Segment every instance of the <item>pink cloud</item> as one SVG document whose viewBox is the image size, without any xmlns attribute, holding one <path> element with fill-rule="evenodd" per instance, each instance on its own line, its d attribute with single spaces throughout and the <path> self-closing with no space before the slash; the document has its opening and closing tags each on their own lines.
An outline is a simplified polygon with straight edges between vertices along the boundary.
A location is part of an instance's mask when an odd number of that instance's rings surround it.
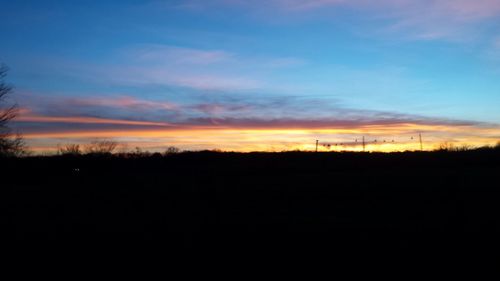
<svg viewBox="0 0 500 281">
<path fill-rule="evenodd" d="M 69 117 L 61 117 L 47 116 L 27 114 L 23 114 L 16 118 L 16 122 L 24 122 L 47 123 L 62 123 L 85 124 L 98 124 L 121 125 L 144 126 L 155 126 L 168 127 L 172 126 L 171 124 L 162 122 L 155 122 L 141 121 L 127 120 L 113 119 L 90 117 L 83 117 L 79 116 Z"/>
</svg>

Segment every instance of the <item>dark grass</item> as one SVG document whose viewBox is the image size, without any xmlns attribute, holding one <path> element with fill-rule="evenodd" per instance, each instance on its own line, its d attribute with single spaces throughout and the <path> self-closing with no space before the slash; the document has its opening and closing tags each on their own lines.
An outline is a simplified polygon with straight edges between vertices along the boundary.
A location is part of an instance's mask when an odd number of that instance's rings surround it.
<svg viewBox="0 0 500 281">
<path fill-rule="evenodd" d="M 450 254 L 481 250 L 494 254 L 498 250 L 500 234 L 500 149 L 485 149 L 459 152 L 425 152 L 384 154 L 374 153 L 251 153 L 247 154 L 204 152 L 183 153 L 165 156 L 122 158 L 110 156 L 38 157 L 0 160 L 2 178 L 0 202 L 4 210 L 1 220 L 3 231 L 10 239 L 30 241 L 65 241 L 69 243 L 133 243 L 141 241 L 156 243 L 175 249 L 243 250 L 310 250 L 329 253 L 341 251 L 360 253 L 402 250 Z"/>
</svg>

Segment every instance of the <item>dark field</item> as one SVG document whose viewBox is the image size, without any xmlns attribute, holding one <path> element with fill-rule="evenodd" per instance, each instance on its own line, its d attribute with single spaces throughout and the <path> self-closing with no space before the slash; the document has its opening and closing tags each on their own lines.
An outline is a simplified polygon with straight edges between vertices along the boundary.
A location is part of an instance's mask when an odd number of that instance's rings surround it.
<svg viewBox="0 0 500 281">
<path fill-rule="evenodd" d="M 500 185 L 497 179 L 500 174 L 500 150 L 487 149 L 478 151 L 380 154 L 346 153 L 260 153 L 245 154 L 204 152 L 123 159 L 109 156 L 39 157 L 0 160 L 2 174 L 1 203 L 4 209 L 1 222 L 5 233 L 12 239 L 78 242 L 126 242 L 149 241 L 177 249 L 312 249 L 328 251 L 332 249 L 354 251 L 401 249 L 444 251 L 448 253 L 479 249 L 493 253 L 498 249 L 500 228 Z"/>
</svg>

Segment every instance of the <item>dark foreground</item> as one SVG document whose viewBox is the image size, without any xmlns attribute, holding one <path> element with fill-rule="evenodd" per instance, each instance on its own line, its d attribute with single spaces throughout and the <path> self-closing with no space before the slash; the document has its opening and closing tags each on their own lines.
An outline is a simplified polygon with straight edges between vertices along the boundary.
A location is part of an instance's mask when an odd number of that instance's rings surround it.
<svg viewBox="0 0 500 281">
<path fill-rule="evenodd" d="M 342 251 L 357 253 L 403 250 L 419 252 L 431 251 L 429 256 L 472 251 L 496 255 L 500 241 L 500 151 L 491 149 L 478 151 L 389 154 L 326 154 L 320 153 L 238 154 L 205 152 L 125 159 L 106 156 L 46 157 L 1 160 L 1 204 L 8 212 L 2 212 L 1 223 L 9 239 L 39 241 L 53 240 L 80 243 L 92 242 L 131 243 L 145 240 L 175 249 L 276 250 L 311 250 L 322 252 Z"/>
</svg>

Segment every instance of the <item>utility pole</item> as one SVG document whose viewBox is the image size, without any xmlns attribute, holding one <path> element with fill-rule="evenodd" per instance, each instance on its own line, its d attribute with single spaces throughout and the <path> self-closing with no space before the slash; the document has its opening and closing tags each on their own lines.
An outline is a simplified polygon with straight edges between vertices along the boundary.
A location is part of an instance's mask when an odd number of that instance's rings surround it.
<svg viewBox="0 0 500 281">
<path fill-rule="evenodd" d="M 319 140 L 316 140 L 316 147 L 315 152 L 318 152 L 318 146 Z"/>
<path fill-rule="evenodd" d="M 423 151 L 423 145 L 421 133 L 419 133 L 420 148 L 421 151 Z"/>
<path fill-rule="evenodd" d="M 365 152 L 365 138 L 363 135 L 362 142 L 363 148 L 363 152 Z"/>
</svg>

